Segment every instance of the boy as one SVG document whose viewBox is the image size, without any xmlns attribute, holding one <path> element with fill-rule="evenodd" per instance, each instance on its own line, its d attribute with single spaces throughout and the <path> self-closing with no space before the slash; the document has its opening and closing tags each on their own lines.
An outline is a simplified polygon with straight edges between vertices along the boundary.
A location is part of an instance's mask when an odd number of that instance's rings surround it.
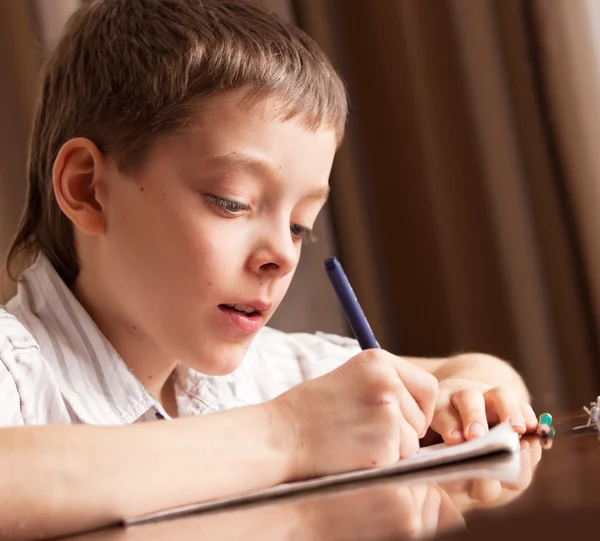
<svg viewBox="0 0 600 541">
<path fill-rule="evenodd" d="M 385 464 L 413 454 L 429 428 L 451 444 L 485 433 L 489 424 L 510 419 L 519 434 L 535 431 L 536 421 L 523 380 L 505 362 L 484 355 L 465 355 L 440 360 L 402 359 L 379 349 L 361 352 L 353 340 L 330 336 L 288 335 L 264 327 L 288 288 L 304 242 L 328 194 L 328 178 L 334 154 L 343 136 L 347 108 L 344 87 L 321 51 L 307 36 L 257 8 L 231 0 L 99 0 L 85 3 L 70 21 L 47 66 L 31 142 L 27 207 L 7 260 L 8 273 L 19 280 L 18 293 L 0 314 L 0 443 L 0 458 L 14 467 L 1 478 L 0 494 L 11 496 L 0 508 L 5 531 L 54 535 L 105 524 L 123 517 L 301 478 Z"/>
</svg>

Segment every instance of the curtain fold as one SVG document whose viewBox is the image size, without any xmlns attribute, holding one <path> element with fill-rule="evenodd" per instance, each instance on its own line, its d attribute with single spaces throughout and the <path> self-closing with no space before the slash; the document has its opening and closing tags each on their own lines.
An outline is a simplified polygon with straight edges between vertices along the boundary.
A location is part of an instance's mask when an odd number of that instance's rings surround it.
<svg viewBox="0 0 600 541">
<path fill-rule="evenodd" d="M 596 115 L 598 65 L 589 16 L 592 2 L 523 2 L 519 0 L 449 0 L 445 2 L 394 0 L 367 3 L 359 0 L 298 1 L 297 5 L 307 29 L 333 52 L 333 59 L 346 78 L 353 104 L 350 134 L 342 153 L 352 158 L 336 170 L 332 181 L 334 217 L 337 227 L 355 212 L 346 192 L 363 194 L 358 200 L 362 218 L 356 226 L 366 232 L 367 242 L 355 242 L 353 237 L 339 236 L 337 242 L 349 272 L 359 277 L 357 289 L 380 293 L 384 300 L 371 305 L 388 348 L 405 355 L 446 355 L 462 351 L 483 351 L 510 360 L 526 378 L 538 409 L 578 407 L 592 399 L 600 390 L 597 326 L 600 299 L 596 299 L 597 261 L 595 196 L 600 168 L 591 146 L 599 122 L 582 129 L 572 108 L 580 109 L 583 124 Z M 580 34 L 578 41 L 565 36 L 565 25 Z M 590 151 L 584 166 L 581 145 Z M 365 256 L 368 244 L 376 248 L 371 256 Z"/>
<path fill-rule="evenodd" d="M 25 193 L 25 171 L 27 142 L 35 95 L 35 86 L 38 68 L 38 60 L 32 46 L 36 39 L 31 9 L 27 2 L 1 2 L 0 7 L 0 71 L 2 78 L 0 85 L 0 260 L 3 255 L 5 247 L 12 237 L 19 216 Z"/>
</svg>

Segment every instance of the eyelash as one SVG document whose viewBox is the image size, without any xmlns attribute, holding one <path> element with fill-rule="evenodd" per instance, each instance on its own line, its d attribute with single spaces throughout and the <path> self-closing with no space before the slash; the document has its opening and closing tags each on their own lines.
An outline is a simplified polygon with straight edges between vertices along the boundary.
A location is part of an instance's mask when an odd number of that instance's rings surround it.
<svg viewBox="0 0 600 541">
<path fill-rule="evenodd" d="M 205 197 L 208 202 L 215 207 L 224 211 L 232 216 L 235 216 L 251 209 L 248 206 L 241 203 L 221 198 L 214 195 L 207 195 Z M 296 239 L 302 240 L 303 243 L 312 243 L 317 241 L 318 239 L 311 228 L 298 224 L 291 224 L 290 229 L 293 236 Z"/>
<path fill-rule="evenodd" d="M 212 195 L 207 195 L 206 200 L 212 205 L 227 212 L 232 215 L 237 215 L 245 211 L 250 210 L 248 206 L 238 202 L 228 200 Z"/>
<path fill-rule="evenodd" d="M 293 224 L 289 227 L 294 237 L 300 239 L 304 244 L 308 244 L 313 243 L 318 241 L 318 239 L 314 233 L 313 230 L 305 226 L 298 224 Z"/>
</svg>

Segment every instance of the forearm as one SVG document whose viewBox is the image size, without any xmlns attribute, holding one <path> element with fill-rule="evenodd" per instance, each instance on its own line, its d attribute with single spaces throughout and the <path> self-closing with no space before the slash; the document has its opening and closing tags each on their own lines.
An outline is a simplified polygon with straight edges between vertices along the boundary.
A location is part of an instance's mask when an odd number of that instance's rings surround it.
<svg viewBox="0 0 600 541">
<path fill-rule="evenodd" d="M 12 466 L 3 468 L 0 477 L 0 537 L 19 538 L 62 535 L 72 532 L 100 526 L 149 512 L 276 484 L 291 478 L 288 450 L 280 448 L 266 409 L 260 406 L 251 406 L 222 413 L 164 422 L 138 424 L 119 427 L 57 426 L 0 429 L 0 462 Z"/>
<path fill-rule="evenodd" d="M 493 387 L 502 387 L 511 390 L 520 401 L 530 402 L 530 396 L 524 381 L 515 369 L 508 363 L 490 355 L 480 354 L 464 354 L 450 358 L 438 366 L 433 373 L 440 382 L 450 379 L 467 379 L 487 384 Z"/>
</svg>

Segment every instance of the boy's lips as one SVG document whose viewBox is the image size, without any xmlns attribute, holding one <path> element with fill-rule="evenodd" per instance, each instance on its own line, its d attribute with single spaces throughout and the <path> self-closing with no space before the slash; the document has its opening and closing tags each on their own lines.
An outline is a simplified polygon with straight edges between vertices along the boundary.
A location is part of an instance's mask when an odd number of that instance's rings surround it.
<svg viewBox="0 0 600 541">
<path fill-rule="evenodd" d="M 218 306 L 220 312 L 226 319 L 220 320 L 227 333 L 233 332 L 237 335 L 240 331 L 245 334 L 253 334 L 259 331 L 266 319 L 265 316 L 272 307 L 272 303 L 261 301 L 250 301 L 252 302 L 225 303 Z"/>
<path fill-rule="evenodd" d="M 273 303 L 271 302 L 260 300 L 254 300 L 250 301 L 238 301 L 234 303 L 223 303 L 219 306 L 226 306 L 237 310 L 242 312 L 245 311 L 249 313 L 257 313 L 261 315 L 271 310 Z"/>
</svg>

